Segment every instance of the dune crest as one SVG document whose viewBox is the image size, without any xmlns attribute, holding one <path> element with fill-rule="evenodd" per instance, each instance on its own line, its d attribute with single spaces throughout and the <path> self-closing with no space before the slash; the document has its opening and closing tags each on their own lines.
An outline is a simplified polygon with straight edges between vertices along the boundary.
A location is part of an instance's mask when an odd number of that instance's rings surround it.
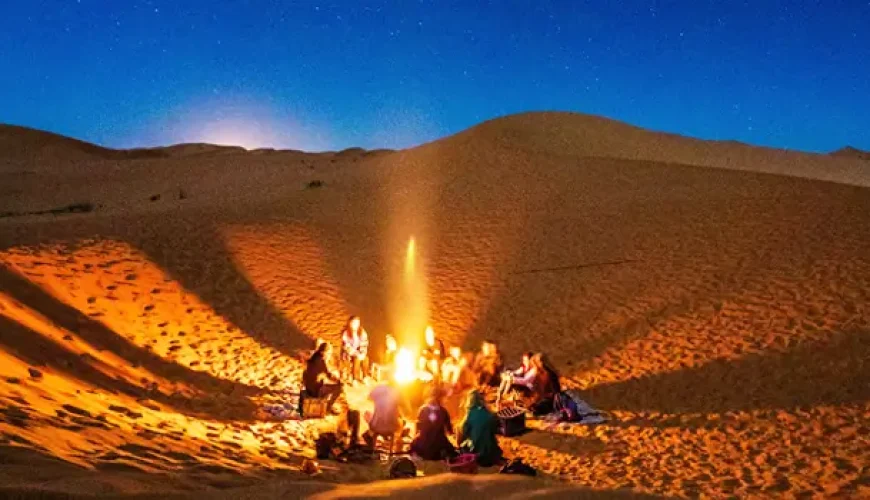
<svg viewBox="0 0 870 500">
<path fill-rule="evenodd" d="M 850 146 L 847 146 L 830 153 L 830 156 L 834 157 L 865 160 L 870 160 L 870 152 L 861 150 Z"/>
<path fill-rule="evenodd" d="M 53 133 L 14 125 L 0 124 L 0 160 L 12 162 L 60 162 L 98 160 L 113 160 L 159 158 L 167 156 L 164 152 L 157 150 L 120 150 L 107 148 Z"/>
<path fill-rule="evenodd" d="M 599 116 L 562 112 L 528 112 L 490 120 L 444 140 L 475 144 L 482 142 L 494 142 L 507 148 L 515 148 L 537 153 L 563 155 L 567 157 L 601 157 L 660 162 L 777 174 L 865 186 L 870 186 L 870 169 L 852 154 L 826 155 L 755 146 L 733 141 L 717 141 L 696 139 L 675 134 L 653 131 Z"/>
</svg>

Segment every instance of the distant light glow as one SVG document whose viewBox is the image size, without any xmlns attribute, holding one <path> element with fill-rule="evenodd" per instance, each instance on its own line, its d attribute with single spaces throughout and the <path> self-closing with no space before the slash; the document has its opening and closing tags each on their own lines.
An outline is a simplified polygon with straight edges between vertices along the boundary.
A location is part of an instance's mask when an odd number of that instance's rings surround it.
<svg viewBox="0 0 870 500">
<path fill-rule="evenodd" d="M 272 100 L 266 97 L 237 97 L 222 96 L 201 100 L 194 100 L 169 111 L 159 123 L 148 127 L 160 131 L 152 141 L 161 144 L 204 143 L 228 146 L 240 146 L 246 149 L 268 148 L 319 151 L 330 149 L 331 144 L 321 129 L 308 122 L 304 122 L 294 115 L 293 111 L 280 104 L 271 104 Z"/>
<path fill-rule="evenodd" d="M 257 121 L 231 119 L 205 123 L 198 127 L 199 131 L 192 132 L 189 137 L 193 139 L 183 142 L 201 142 L 220 145 L 233 146 L 239 146 L 249 149 L 253 149 L 269 147 L 281 147 L 281 142 L 267 126 Z"/>
</svg>

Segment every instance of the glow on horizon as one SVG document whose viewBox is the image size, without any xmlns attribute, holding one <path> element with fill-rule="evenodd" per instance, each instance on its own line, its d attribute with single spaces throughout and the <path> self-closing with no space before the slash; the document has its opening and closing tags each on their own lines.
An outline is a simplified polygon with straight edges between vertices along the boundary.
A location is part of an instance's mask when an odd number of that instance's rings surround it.
<svg viewBox="0 0 870 500">
<path fill-rule="evenodd" d="M 267 98 L 246 98 L 217 96 L 208 99 L 196 100 L 169 110 L 161 120 L 145 125 L 144 139 L 154 145 L 165 145 L 185 143 L 204 143 L 227 146 L 239 146 L 249 150 L 264 148 L 322 151 L 330 149 L 330 141 L 321 127 L 302 117 L 298 113 Z M 135 146 L 142 146 L 140 138 Z"/>
<path fill-rule="evenodd" d="M 300 149 L 298 140 L 287 141 L 277 135 L 275 131 L 271 130 L 275 125 L 271 126 L 256 120 L 237 119 L 221 120 L 198 124 L 191 124 L 191 129 L 189 133 L 183 135 L 183 142 L 194 142 L 228 146 L 240 146 L 249 150 L 263 148 L 285 148 Z"/>
</svg>

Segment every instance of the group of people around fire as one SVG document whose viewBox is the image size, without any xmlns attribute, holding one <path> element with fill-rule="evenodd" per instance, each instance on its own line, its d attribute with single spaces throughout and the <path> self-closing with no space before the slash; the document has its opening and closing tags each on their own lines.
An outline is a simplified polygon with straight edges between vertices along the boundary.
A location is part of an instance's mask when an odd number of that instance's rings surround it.
<svg viewBox="0 0 870 500">
<path fill-rule="evenodd" d="M 497 407 L 505 399 L 520 398 L 534 415 L 545 415 L 553 411 L 553 400 L 561 389 L 557 372 L 541 353 L 524 352 L 519 368 L 506 371 L 502 357 L 495 342 L 484 341 L 478 353 L 465 353 L 457 346 L 447 347 L 430 326 L 425 332 L 425 345 L 417 361 L 416 371 L 427 384 L 426 402 L 417 410 L 415 430 L 410 451 L 424 460 L 438 460 L 455 456 L 459 453 L 474 453 L 480 466 L 492 466 L 502 459 L 497 437 L 499 421 L 487 403 L 486 395 L 494 395 Z M 358 317 L 352 315 L 342 332 L 337 371 L 330 368 L 331 360 L 329 343 L 321 341 L 308 360 L 304 371 L 302 397 L 325 399 L 330 412 L 335 413 L 334 402 L 342 395 L 344 384 L 362 383 L 368 379 L 378 381 L 369 395 L 375 409 L 364 416 L 369 427 L 363 438 L 372 447 L 378 437 L 394 437 L 406 430 L 406 417 L 414 413 L 393 378 L 399 348 L 395 338 L 388 334 L 384 340 L 384 350 L 379 363 L 372 363 L 369 357 L 369 338 Z M 455 428 L 449 412 L 445 407 L 445 398 L 463 398 L 464 416 Z M 458 446 L 454 446 L 451 436 L 455 436 Z"/>
</svg>

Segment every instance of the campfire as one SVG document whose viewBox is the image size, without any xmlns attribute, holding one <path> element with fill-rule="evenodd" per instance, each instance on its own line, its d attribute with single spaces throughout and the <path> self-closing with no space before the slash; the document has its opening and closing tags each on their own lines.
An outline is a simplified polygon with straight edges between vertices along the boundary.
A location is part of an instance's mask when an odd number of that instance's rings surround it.
<svg viewBox="0 0 870 500">
<path fill-rule="evenodd" d="M 409 349 L 402 347 L 397 353 L 395 357 L 393 379 L 400 384 L 404 384 L 413 381 L 416 377 L 416 364 L 414 355 Z"/>
<path fill-rule="evenodd" d="M 432 374 L 425 370 L 418 368 L 422 357 L 405 347 L 398 349 L 395 356 L 393 370 L 393 380 L 400 385 L 405 385 L 418 380 L 426 382 L 432 380 Z"/>
</svg>

